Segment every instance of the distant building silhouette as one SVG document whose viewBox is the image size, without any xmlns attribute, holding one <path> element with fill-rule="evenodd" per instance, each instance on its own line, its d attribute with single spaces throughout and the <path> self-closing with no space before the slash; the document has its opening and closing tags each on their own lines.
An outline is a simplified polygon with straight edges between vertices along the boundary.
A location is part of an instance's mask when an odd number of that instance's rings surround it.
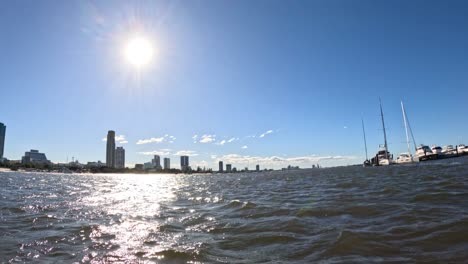
<svg viewBox="0 0 468 264">
<path fill-rule="evenodd" d="M 232 165 L 230 164 L 226 164 L 226 170 L 228 173 L 232 171 Z"/>
<path fill-rule="evenodd" d="M 116 167 L 115 166 L 115 131 L 109 130 L 107 136 L 106 156 L 106 163 L 107 167 L 112 168 Z"/>
<path fill-rule="evenodd" d="M 138 170 L 142 171 L 144 169 L 144 165 L 142 164 L 135 164 L 135 169 Z"/>
<path fill-rule="evenodd" d="M 151 162 L 147 162 L 143 164 L 143 168 L 146 170 L 154 169 L 154 164 Z"/>
<path fill-rule="evenodd" d="M 120 169 L 125 168 L 125 149 L 122 147 L 117 147 L 115 151 L 115 167 Z"/>
<path fill-rule="evenodd" d="M 170 158 L 164 158 L 164 168 L 165 170 L 169 170 L 170 168 Z"/>
<path fill-rule="evenodd" d="M 158 170 L 162 169 L 161 168 L 160 157 L 159 155 L 154 155 L 154 158 L 152 160 L 153 168 L 157 169 Z"/>
<path fill-rule="evenodd" d="M 259 172 L 260 171 L 260 167 L 257 163 L 256 167 L 256 171 Z"/>
<path fill-rule="evenodd" d="M 96 161 L 98 162 L 88 162 L 86 166 L 89 167 L 96 167 L 100 168 L 101 167 L 105 167 L 106 165 L 106 164 L 100 161 Z"/>
<path fill-rule="evenodd" d="M 190 167 L 189 166 L 189 156 L 181 156 L 180 159 L 181 164 L 180 162 L 180 164 L 181 170 L 185 172 L 188 171 L 189 171 Z"/>
<path fill-rule="evenodd" d="M 0 159 L 1 161 L 4 157 L 4 148 L 5 140 L 6 130 L 6 126 L 2 123 L 0 123 Z"/>
<path fill-rule="evenodd" d="M 37 150 L 30 150 L 29 152 L 25 152 L 25 154 L 22 158 L 22 163 L 25 164 L 36 163 L 40 163 L 49 164 L 50 162 L 44 153 L 41 153 Z"/>
<path fill-rule="evenodd" d="M 223 161 L 219 161 L 219 172 L 223 172 L 224 168 L 223 163 Z"/>
</svg>

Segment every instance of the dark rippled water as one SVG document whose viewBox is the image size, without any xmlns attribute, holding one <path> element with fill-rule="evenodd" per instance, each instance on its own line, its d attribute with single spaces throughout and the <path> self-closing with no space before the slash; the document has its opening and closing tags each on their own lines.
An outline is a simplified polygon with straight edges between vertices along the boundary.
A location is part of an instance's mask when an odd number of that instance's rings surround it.
<svg viewBox="0 0 468 264">
<path fill-rule="evenodd" d="M 314 262 L 337 263 L 402 262 L 467 263 L 468 256 L 468 157 L 416 165 L 372 168 L 351 167 L 300 171 L 213 175 L 84 175 L 0 172 L 0 262 L 26 262 L 30 261 L 63 263 L 84 262 L 114 262 L 203 263 Z"/>
</svg>

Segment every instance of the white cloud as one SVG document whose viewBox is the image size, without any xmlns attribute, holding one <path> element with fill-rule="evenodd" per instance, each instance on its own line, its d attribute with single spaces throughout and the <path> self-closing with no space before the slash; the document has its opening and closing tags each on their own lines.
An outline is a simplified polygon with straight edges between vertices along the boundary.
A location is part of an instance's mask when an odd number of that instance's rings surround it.
<svg viewBox="0 0 468 264">
<path fill-rule="evenodd" d="M 227 141 L 225 140 L 223 140 L 214 144 L 220 145 L 224 145 Z"/>
<path fill-rule="evenodd" d="M 169 156 L 169 155 L 176 156 L 198 156 L 199 154 L 195 152 L 197 151 L 186 150 L 174 151 L 173 153 L 171 149 L 162 149 L 158 150 L 142 152 L 138 152 L 138 154 L 145 155 L 151 155 Z"/>
<path fill-rule="evenodd" d="M 274 132 L 273 130 L 269 130 L 259 136 L 261 138 L 265 137 L 265 136 Z"/>
<path fill-rule="evenodd" d="M 240 139 L 238 138 L 232 137 L 234 138 L 227 139 L 229 140 L 224 139 L 215 143 L 216 145 L 220 145 L 222 146 L 226 144 L 227 143 L 231 143 Z"/>
<path fill-rule="evenodd" d="M 121 144 L 126 144 L 129 142 L 127 140 L 123 140 L 123 141 L 118 142 Z"/>
<path fill-rule="evenodd" d="M 180 156 L 197 156 L 199 155 L 195 152 L 197 151 L 184 150 L 180 150 L 182 151 L 178 151 L 173 154 L 173 155 Z"/>
<path fill-rule="evenodd" d="M 136 144 L 139 145 L 143 144 L 156 143 L 164 143 L 162 142 L 174 143 L 174 142 L 176 139 L 176 137 L 172 136 L 165 134 L 167 135 L 165 135 L 161 137 L 152 138 L 146 139 L 142 139 L 138 140 Z"/>
<path fill-rule="evenodd" d="M 151 156 L 155 155 L 166 156 L 171 155 L 170 150 L 171 149 L 162 149 L 160 150 L 151 151 L 145 152 L 138 152 L 138 154 L 147 155 L 151 155 Z"/>
<path fill-rule="evenodd" d="M 202 143 L 210 143 L 215 141 L 216 139 L 216 135 L 208 135 L 204 134 L 206 135 L 201 136 L 201 138 L 199 142 Z"/>
<path fill-rule="evenodd" d="M 243 149 L 247 149 L 249 147 L 245 145 L 241 147 Z"/>
<path fill-rule="evenodd" d="M 161 143 L 163 142 L 165 138 L 164 137 L 160 137 L 158 138 L 142 139 L 138 140 L 136 144 L 140 145 L 142 144 L 157 143 Z"/>
</svg>

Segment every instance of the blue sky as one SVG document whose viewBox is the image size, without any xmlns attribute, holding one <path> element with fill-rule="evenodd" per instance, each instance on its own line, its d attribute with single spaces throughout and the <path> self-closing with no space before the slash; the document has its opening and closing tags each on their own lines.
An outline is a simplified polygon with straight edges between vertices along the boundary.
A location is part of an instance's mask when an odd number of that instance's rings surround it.
<svg viewBox="0 0 468 264">
<path fill-rule="evenodd" d="M 277 168 L 290 164 L 305 167 L 318 163 L 327 166 L 360 163 L 364 157 L 361 123 L 361 116 L 366 124 L 369 153 L 374 154 L 383 140 L 378 109 L 378 98 L 382 97 L 390 151 L 396 155 L 406 149 L 400 99 L 404 100 L 417 143 L 442 145 L 468 143 L 466 116 L 468 73 L 468 3 L 460 1 L 203 1 L 111 1 L 36 1 L 5 1 L 0 4 L 0 121 L 7 125 L 5 156 L 11 159 L 20 159 L 26 150 L 37 148 L 55 162 L 77 157 L 81 162 L 105 160 L 105 144 L 102 140 L 110 128 L 125 137 L 118 145 L 125 146 L 128 164 L 150 161 L 152 152 L 171 157 L 173 167 L 179 164 L 178 154 L 191 153 L 191 165 L 214 167 L 221 158 L 239 168 L 256 164 Z M 136 34 L 151 40 L 156 53 L 151 64 L 138 72 L 122 59 L 123 46 Z"/>
</svg>

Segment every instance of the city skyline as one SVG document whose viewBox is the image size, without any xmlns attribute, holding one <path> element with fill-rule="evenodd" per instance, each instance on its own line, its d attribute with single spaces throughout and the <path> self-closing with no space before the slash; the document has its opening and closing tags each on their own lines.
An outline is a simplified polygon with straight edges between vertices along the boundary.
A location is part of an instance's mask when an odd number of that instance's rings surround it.
<svg viewBox="0 0 468 264">
<path fill-rule="evenodd" d="M 455 145 L 468 142 L 466 122 L 460 122 L 465 112 L 463 100 L 468 94 L 466 75 L 468 64 L 463 55 L 468 39 L 465 28 L 467 4 L 459 0 L 443 5 L 428 1 L 359 2 L 355 3 L 316 1 L 311 2 L 251 1 L 224 2 L 208 1 L 203 6 L 193 2 L 176 3 L 161 1 L 127 4 L 121 0 L 107 6 L 103 1 L 59 3 L 50 1 L 27 3 L 9 1 L 3 4 L 0 13 L 1 44 L 0 54 L 6 63 L 0 65 L 0 84 L 3 88 L 0 119 L 8 128 L 4 154 L 6 158 L 19 160 L 27 149 L 41 149 L 52 162 L 65 162 L 68 157 L 76 157 L 83 161 L 106 161 L 105 131 L 111 128 L 118 132 L 115 136 L 116 143 L 125 148 L 127 167 L 146 162 L 154 155 L 171 157 L 190 156 L 191 165 L 216 169 L 220 160 L 239 168 L 281 168 L 289 165 L 307 168 L 317 163 L 324 167 L 361 163 L 364 159 L 361 118 L 365 121 L 369 156 L 374 155 L 383 141 L 379 115 L 378 97 L 382 98 L 390 152 L 396 155 L 407 150 L 399 100 L 404 102 L 417 144 Z M 134 34 L 144 35 L 152 47 L 152 60 L 143 68 L 135 69 L 136 60 L 131 65 L 122 58 L 122 50 Z"/>
</svg>

